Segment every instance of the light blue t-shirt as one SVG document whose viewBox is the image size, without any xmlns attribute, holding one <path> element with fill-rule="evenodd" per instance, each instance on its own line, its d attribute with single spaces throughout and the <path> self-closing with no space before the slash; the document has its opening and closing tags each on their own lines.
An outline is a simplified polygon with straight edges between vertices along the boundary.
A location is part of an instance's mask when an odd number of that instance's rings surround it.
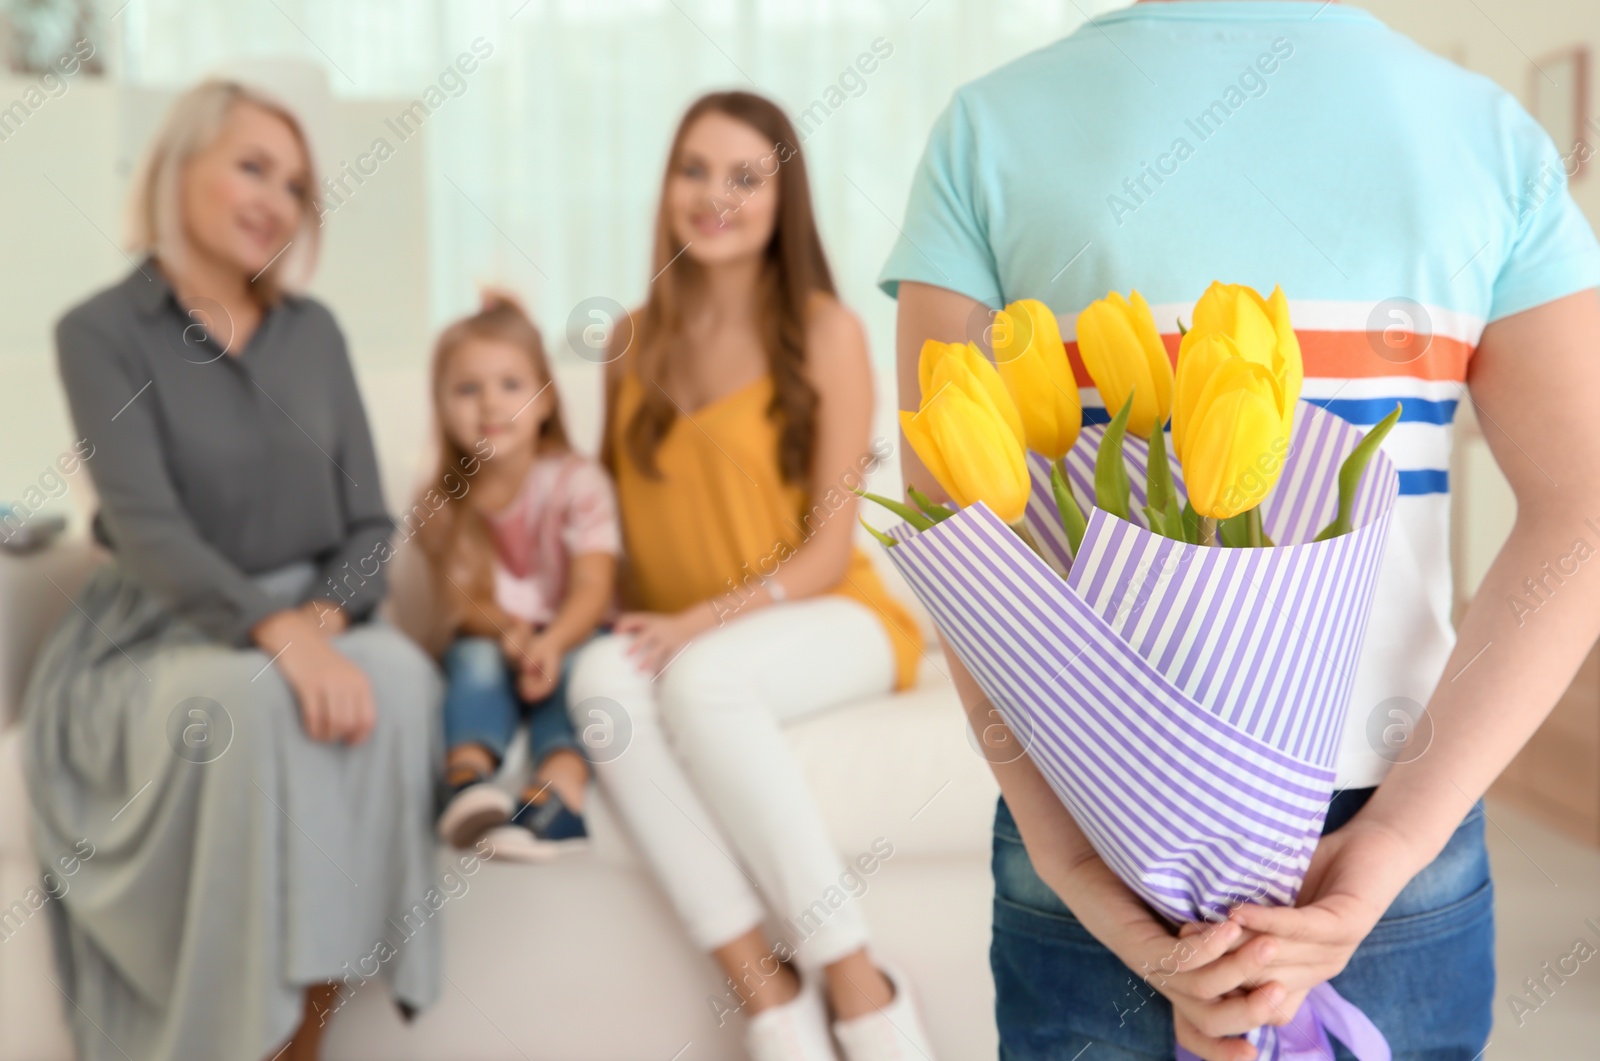
<svg viewBox="0 0 1600 1061">
<path fill-rule="evenodd" d="M 1304 397 L 1357 424 L 1371 425 L 1401 402 L 1403 417 L 1383 447 L 1401 472 L 1401 497 L 1340 755 L 1341 784 L 1375 784 L 1388 765 L 1367 740 L 1367 717 L 1392 696 L 1427 702 L 1452 646 L 1448 476 L 1453 420 L 1485 324 L 1600 283 L 1600 244 L 1567 189 L 1567 164 L 1543 129 L 1499 86 L 1428 52 L 1359 8 L 1310 0 L 1145 2 L 1096 18 L 1068 36 L 961 88 L 933 127 L 911 191 L 903 231 L 879 279 L 891 297 L 906 279 L 953 290 L 992 306 L 1028 297 L 1050 304 L 1075 355 L 1075 315 L 1106 292 L 1140 289 L 1169 337 L 1212 279 L 1285 290 L 1306 361 Z M 1084 386 L 1085 420 L 1106 419 L 1098 393 Z"/>
</svg>

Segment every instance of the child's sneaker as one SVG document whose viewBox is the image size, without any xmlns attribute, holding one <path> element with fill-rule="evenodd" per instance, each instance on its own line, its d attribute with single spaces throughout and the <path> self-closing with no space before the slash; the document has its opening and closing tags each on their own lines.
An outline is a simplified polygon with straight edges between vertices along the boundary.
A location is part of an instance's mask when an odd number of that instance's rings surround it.
<svg viewBox="0 0 1600 1061">
<path fill-rule="evenodd" d="M 494 849 L 494 857 L 513 861 L 532 862 L 547 861 L 568 853 L 587 848 L 588 842 L 587 831 L 582 817 L 570 809 L 553 789 L 546 789 L 538 796 L 527 799 L 506 824 L 492 830 L 487 836 Z"/>
<path fill-rule="evenodd" d="M 450 786 L 446 804 L 436 826 L 440 839 L 458 849 L 469 848 L 489 831 L 507 822 L 512 816 L 514 804 L 509 794 L 490 783 L 489 776 L 474 770 L 452 771 L 449 780 Z"/>
</svg>

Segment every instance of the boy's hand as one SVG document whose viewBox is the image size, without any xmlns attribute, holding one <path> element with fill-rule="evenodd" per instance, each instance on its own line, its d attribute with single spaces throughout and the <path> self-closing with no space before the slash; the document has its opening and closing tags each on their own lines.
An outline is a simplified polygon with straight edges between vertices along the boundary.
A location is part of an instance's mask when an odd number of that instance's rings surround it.
<svg viewBox="0 0 1600 1061">
<path fill-rule="evenodd" d="M 1281 985 L 1268 983 L 1264 972 L 1277 946 L 1276 940 L 1248 939 L 1249 933 L 1231 921 L 1187 925 L 1177 935 L 1095 854 L 1060 870 L 1046 866 L 1051 886 L 1091 933 L 1129 968 L 1127 993 L 1114 1002 L 1124 1022 L 1159 993 L 1171 1003 L 1178 1042 L 1203 1061 L 1255 1061 L 1257 1050 L 1237 1036 L 1271 1022 L 1287 993 Z"/>
<path fill-rule="evenodd" d="M 1281 1015 L 1270 1023 L 1284 1024 L 1292 1017 L 1311 988 L 1338 975 L 1407 882 L 1395 868 L 1411 864 L 1411 855 L 1402 838 L 1380 825 L 1365 823 L 1360 816 L 1322 838 L 1314 854 L 1296 907 L 1268 907 L 1247 903 L 1235 908 L 1229 920 L 1277 943 L 1277 953 L 1263 976 L 1287 988 Z"/>
<path fill-rule="evenodd" d="M 546 698 L 553 692 L 560 676 L 563 654 L 561 647 L 550 638 L 540 635 L 533 635 L 524 645 L 523 654 L 519 661 L 518 694 L 524 701 L 534 702 Z"/>
<path fill-rule="evenodd" d="M 1235 1037 L 1262 1025 L 1274 1022 L 1288 992 L 1281 984 L 1267 983 L 1265 972 L 1278 946 L 1274 940 L 1239 942 L 1244 935 L 1242 928 L 1230 921 L 1189 926 L 1174 938 L 1164 924 L 1151 916 L 1151 927 L 1159 930 L 1129 947 L 1125 945 L 1117 955 L 1150 987 L 1161 993 L 1171 1004 L 1178 1043 L 1204 1061 L 1254 1061 L 1258 1051 L 1246 1041 Z"/>
</svg>

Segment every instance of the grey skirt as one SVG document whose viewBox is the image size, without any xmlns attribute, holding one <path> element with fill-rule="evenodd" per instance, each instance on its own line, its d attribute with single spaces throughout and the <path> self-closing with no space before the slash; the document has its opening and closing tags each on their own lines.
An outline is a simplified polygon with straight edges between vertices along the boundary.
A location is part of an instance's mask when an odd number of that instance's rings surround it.
<svg viewBox="0 0 1600 1061">
<path fill-rule="evenodd" d="M 313 742 L 304 732 L 295 698 L 264 652 L 219 646 L 182 621 L 111 563 L 95 573 L 39 656 L 24 700 L 27 784 L 33 807 L 32 834 L 42 865 L 76 867 L 61 901 L 52 903 L 62 990 L 80 1061 L 263 1061 L 298 1025 L 305 986 L 331 980 L 344 983 L 341 1006 L 356 994 L 388 989 L 405 1010 L 422 1009 L 439 995 L 440 935 L 426 898 L 433 889 L 434 846 L 430 828 L 441 682 L 429 659 L 399 632 L 377 622 L 352 628 L 334 642 L 372 681 L 378 718 L 374 733 L 357 747 Z M 310 565 L 297 565 L 258 580 L 288 605 L 312 578 Z"/>
</svg>

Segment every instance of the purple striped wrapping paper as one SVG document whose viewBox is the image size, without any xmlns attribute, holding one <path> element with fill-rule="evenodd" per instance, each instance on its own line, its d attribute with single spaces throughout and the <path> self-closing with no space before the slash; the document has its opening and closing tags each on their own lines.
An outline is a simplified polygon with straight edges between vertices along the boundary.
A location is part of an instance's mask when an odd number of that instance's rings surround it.
<svg viewBox="0 0 1600 1061">
<path fill-rule="evenodd" d="M 1263 525 L 1277 547 L 1221 550 L 1173 541 L 1094 509 L 1076 562 L 1070 562 L 1043 459 L 1030 453 L 1035 488 L 1025 519 L 1049 560 L 1048 564 L 980 502 L 920 533 L 903 523 L 887 532 L 899 543 L 887 552 L 950 644 L 1109 866 L 1156 910 L 1177 922 L 1219 918 L 1240 901 L 1293 904 L 1321 832 L 1335 777 L 1336 756 L 1398 486 L 1396 470 L 1380 451 L 1370 463 L 1357 492 L 1352 533 L 1319 544 L 1309 541 L 1336 513 L 1338 468 L 1365 432 L 1320 408 L 1301 402 L 1281 479 L 1262 505 Z M 1088 427 L 1065 462 L 1079 500 L 1092 498 L 1093 464 L 1103 427 Z M 1136 511 L 1143 503 L 1145 444 L 1131 437 L 1126 448 Z M 1254 1034 L 1264 1057 L 1276 1057 L 1274 1028 Z"/>
<path fill-rule="evenodd" d="M 888 553 L 948 640 L 1102 854 L 1151 905 L 1177 922 L 1217 916 L 1244 898 L 1291 904 L 1317 841 L 1333 785 L 1337 749 L 1397 487 L 1395 469 L 1381 452 L 1374 457 L 1357 493 L 1352 533 L 1319 544 L 1308 541 L 1337 511 L 1337 469 L 1364 432 L 1302 401 L 1281 480 L 1262 505 L 1264 527 L 1279 546 L 1265 549 L 1215 549 L 1179 543 L 1093 509 L 1077 563 L 1071 565 L 1048 483 L 1048 462 L 1031 454 L 1035 482 L 1026 520 L 1052 562 L 1048 565 L 980 503 L 920 534 L 903 524 L 889 531 L 900 543 Z M 1088 427 L 1066 462 L 1079 498 L 1092 497 L 1093 460 L 1104 428 Z M 1136 506 L 1143 504 L 1144 444 L 1131 438 L 1127 448 Z"/>
</svg>

